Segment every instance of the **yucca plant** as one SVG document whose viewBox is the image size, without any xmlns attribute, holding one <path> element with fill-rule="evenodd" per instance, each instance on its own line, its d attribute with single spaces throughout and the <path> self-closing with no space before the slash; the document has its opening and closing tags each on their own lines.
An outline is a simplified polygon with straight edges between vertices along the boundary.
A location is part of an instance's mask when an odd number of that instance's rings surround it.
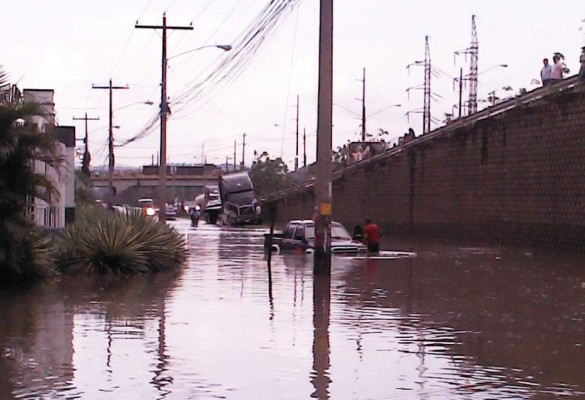
<svg viewBox="0 0 585 400">
<path fill-rule="evenodd" d="M 56 238 L 57 264 L 60 271 L 70 274 L 85 272 L 91 274 L 129 274 L 145 272 L 156 272 L 176 269 L 186 260 L 185 240 L 177 231 L 165 224 L 156 221 L 138 212 L 123 214 L 97 207 L 91 207 L 80 210 L 75 222 Z"/>
</svg>

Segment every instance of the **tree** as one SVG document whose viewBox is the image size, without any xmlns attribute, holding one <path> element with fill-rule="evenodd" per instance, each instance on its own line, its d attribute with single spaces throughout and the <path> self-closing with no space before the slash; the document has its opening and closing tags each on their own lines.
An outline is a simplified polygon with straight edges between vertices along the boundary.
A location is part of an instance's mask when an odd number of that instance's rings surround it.
<svg viewBox="0 0 585 400">
<path fill-rule="evenodd" d="M 272 192 L 290 187 L 295 183 L 295 179 L 289 174 L 288 167 L 284 161 L 279 157 L 272 159 L 267 152 L 264 151 L 260 154 L 254 151 L 255 159 L 249 173 L 251 179 L 258 195 L 264 195 Z"/>
<path fill-rule="evenodd" d="M 36 173 L 34 169 L 35 161 L 41 161 L 50 166 L 58 168 L 61 162 L 56 141 L 51 133 L 40 133 L 28 122 L 32 116 L 40 114 L 38 106 L 34 104 L 21 103 L 19 98 L 9 98 L 0 103 L 0 284 L 38 277 L 48 272 L 48 249 L 46 241 L 27 216 L 27 206 L 34 197 L 44 198 L 50 195 L 58 196 L 51 182 L 46 176 Z M 0 66 L 0 86 L 7 86 L 8 76 Z"/>
</svg>

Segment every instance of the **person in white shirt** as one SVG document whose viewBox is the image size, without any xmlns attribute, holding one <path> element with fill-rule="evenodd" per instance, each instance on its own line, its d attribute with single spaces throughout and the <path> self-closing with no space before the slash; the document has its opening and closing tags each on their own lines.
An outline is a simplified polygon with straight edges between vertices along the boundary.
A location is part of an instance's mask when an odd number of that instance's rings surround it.
<svg viewBox="0 0 585 400">
<path fill-rule="evenodd" d="M 543 66 L 540 73 L 542 84 L 544 86 L 550 85 L 552 67 L 550 66 L 548 58 L 544 58 L 543 61 Z"/>
<path fill-rule="evenodd" d="M 563 72 L 564 68 L 561 62 L 559 57 L 555 55 L 553 58 L 553 63 L 554 63 L 551 69 L 551 84 L 553 84 L 557 82 L 560 82 L 563 78 Z"/>
</svg>

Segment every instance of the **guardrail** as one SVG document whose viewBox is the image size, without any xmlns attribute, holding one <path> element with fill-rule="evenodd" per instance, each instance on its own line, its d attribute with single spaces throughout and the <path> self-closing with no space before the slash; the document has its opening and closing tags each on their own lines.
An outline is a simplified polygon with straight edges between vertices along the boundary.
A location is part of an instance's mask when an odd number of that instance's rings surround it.
<svg viewBox="0 0 585 400">
<path fill-rule="evenodd" d="M 494 105 L 470 115 L 453 120 L 452 122 L 433 131 L 388 149 L 383 153 L 376 155 L 372 157 L 344 167 L 341 169 L 333 172 L 332 179 L 334 181 L 342 177 L 344 173 L 398 154 L 410 147 L 435 139 L 455 130 L 461 128 L 474 124 L 478 121 L 486 119 L 506 112 L 517 107 L 526 105 L 533 103 L 553 94 L 571 90 L 577 87 L 579 92 L 585 91 L 585 84 L 575 75 L 551 86 L 543 87 L 539 88 Z M 274 201 L 297 193 L 306 191 L 314 186 L 315 177 L 302 183 L 289 188 L 280 190 L 272 193 L 262 198 L 261 201 L 266 202 Z"/>
</svg>

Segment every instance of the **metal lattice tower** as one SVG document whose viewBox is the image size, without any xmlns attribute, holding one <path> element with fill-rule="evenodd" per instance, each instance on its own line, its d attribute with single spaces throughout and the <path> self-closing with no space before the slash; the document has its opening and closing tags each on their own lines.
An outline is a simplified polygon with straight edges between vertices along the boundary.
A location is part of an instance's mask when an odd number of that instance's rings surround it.
<svg viewBox="0 0 585 400">
<path fill-rule="evenodd" d="M 476 16 L 472 14 L 472 29 L 471 44 L 469 49 L 470 59 L 470 71 L 468 76 L 469 84 L 468 114 L 471 114 L 477 112 L 478 94 L 478 55 L 479 43 L 476 26 Z"/>
<path fill-rule="evenodd" d="M 430 132 L 431 116 L 431 74 L 432 70 L 431 65 L 431 60 L 429 44 L 428 36 L 425 36 L 425 49 L 424 72 L 424 88 L 423 86 L 424 94 L 423 121 L 423 134 L 429 132 Z"/>
</svg>

